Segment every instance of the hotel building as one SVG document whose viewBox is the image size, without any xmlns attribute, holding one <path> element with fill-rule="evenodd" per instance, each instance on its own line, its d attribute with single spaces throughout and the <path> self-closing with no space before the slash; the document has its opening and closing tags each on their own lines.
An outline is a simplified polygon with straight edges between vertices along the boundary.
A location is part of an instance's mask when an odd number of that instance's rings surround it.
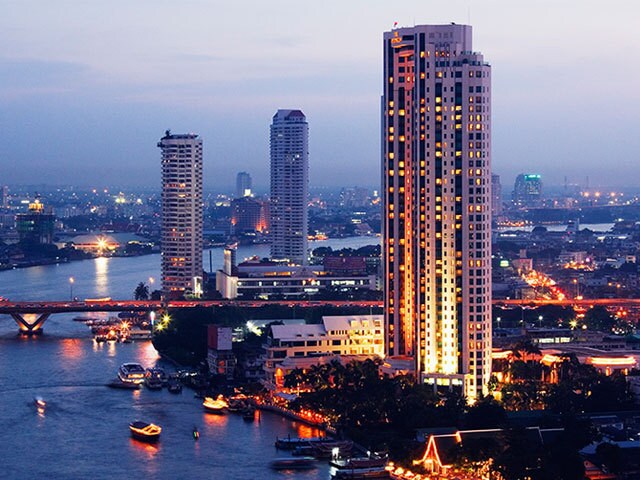
<svg viewBox="0 0 640 480">
<path fill-rule="evenodd" d="M 162 222 L 161 245 L 162 259 L 161 263 L 162 289 L 165 296 L 177 298 L 182 296 L 186 293 L 198 296 L 202 294 L 203 205 L 202 190 L 203 186 L 202 179 L 203 158 L 202 141 L 196 134 L 171 134 L 168 130 L 157 146 L 161 148 L 162 172 Z"/>
<path fill-rule="evenodd" d="M 275 260 L 285 260 L 302 265 L 307 265 L 308 202 L 308 124 L 302 110 L 278 110 L 272 119 L 270 136 L 271 179 L 270 225 L 271 249 L 271 258 Z"/>
<path fill-rule="evenodd" d="M 419 379 L 436 387 L 461 388 L 470 400 L 485 390 L 491 371 L 491 164 L 490 160 L 491 70 L 481 54 L 472 51 L 472 30 L 469 25 L 426 25 L 395 29 L 384 34 L 384 91 L 382 99 L 382 160 L 384 221 L 383 226 L 384 293 L 387 363 L 412 364 Z"/>
</svg>

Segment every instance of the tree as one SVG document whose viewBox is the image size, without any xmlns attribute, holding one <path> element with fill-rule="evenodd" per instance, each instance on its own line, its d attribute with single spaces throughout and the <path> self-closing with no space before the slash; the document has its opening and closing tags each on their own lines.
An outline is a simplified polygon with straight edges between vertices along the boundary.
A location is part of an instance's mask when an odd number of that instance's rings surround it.
<svg viewBox="0 0 640 480">
<path fill-rule="evenodd" d="M 147 300 L 149 297 L 149 289 L 147 285 L 142 282 L 140 282 L 137 286 L 134 291 L 134 296 L 135 300 Z"/>
<path fill-rule="evenodd" d="M 615 324 L 615 319 L 607 310 L 605 306 L 598 305 L 589 309 L 585 314 L 584 321 L 589 330 L 598 331 L 610 333 Z"/>
</svg>

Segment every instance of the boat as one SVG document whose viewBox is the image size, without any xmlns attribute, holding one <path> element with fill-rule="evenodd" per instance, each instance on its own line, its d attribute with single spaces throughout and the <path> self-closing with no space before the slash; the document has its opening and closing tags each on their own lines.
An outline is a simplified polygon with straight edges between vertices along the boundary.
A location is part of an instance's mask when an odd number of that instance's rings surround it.
<svg viewBox="0 0 640 480">
<path fill-rule="evenodd" d="M 288 470 L 309 469 L 313 469 L 317 468 L 316 459 L 312 457 L 284 457 L 282 458 L 276 458 L 270 462 L 270 467 L 277 470 Z"/>
<path fill-rule="evenodd" d="M 168 377 L 164 370 L 156 367 L 157 368 L 151 368 L 146 370 L 145 377 L 145 381 L 148 387 L 154 389 L 159 389 L 168 383 Z"/>
<path fill-rule="evenodd" d="M 246 409 L 247 405 L 245 401 L 247 396 L 242 395 L 240 396 L 235 396 L 230 398 L 228 402 L 228 412 L 241 413 Z"/>
<path fill-rule="evenodd" d="M 140 421 L 136 421 L 129 424 L 129 426 L 132 437 L 138 440 L 148 442 L 156 442 L 159 438 L 162 428 L 154 424 L 149 423 Z"/>
<path fill-rule="evenodd" d="M 107 386 L 111 388 L 122 389 L 136 390 L 140 388 L 140 384 L 139 383 L 129 382 L 123 382 L 120 378 L 116 378 L 107 384 Z"/>
<path fill-rule="evenodd" d="M 334 441 L 328 440 L 324 442 L 319 442 L 312 445 L 314 449 L 314 456 L 317 458 L 327 459 L 338 456 L 350 456 L 353 446 L 353 441 Z"/>
<path fill-rule="evenodd" d="M 136 383 L 139 384 L 144 382 L 145 374 L 145 370 L 140 364 L 136 363 L 125 363 L 119 367 L 118 372 L 118 376 L 122 382 Z"/>
<path fill-rule="evenodd" d="M 168 386 L 167 387 L 169 392 L 172 393 L 181 393 L 182 391 L 182 385 L 179 380 L 178 378 L 171 377 L 168 382 Z"/>
<path fill-rule="evenodd" d="M 161 390 L 163 386 L 162 381 L 157 377 L 153 376 L 149 376 L 145 378 L 144 382 L 146 387 L 151 390 Z"/>
<path fill-rule="evenodd" d="M 276 449 L 287 450 L 293 450 L 301 446 L 309 446 L 313 444 L 319 442 L 327 440 L 323 437 L 315 437 L 305 438 L 291 437 L 290 436 L 283 438 L 276 438 L 275 445 Z"/>
<path fill-rule="evenodd" d="M 376 479 L 389 478 L 389 473 L 386 467 L 389 458 L 383 457 L 359 457 L 361 458 L 338 459 L 334 459 L 329 462 L 331 477 L 337 480 Z"/>
<path fill-rule="evenodd" d="M 220 414 L 224 414 L 229 405 L 222 395 L 219 395 L 217 398 L 205 397 L 203 402 L 203 406 L 207 412 L 211 413 Z"/>
<path fill-rule="evenodd" d="M 255 413 L 256 409 L 252 405 L 248 405 L 242 412 L 242 416 L 245 421 L 252 422 L 255 420 Z"/>
<path fill-rule="evenodd" d="M 45 401 L 40 397 L 35 397 L 34 400 L 34 404 L 38 410 L 44 410 L 46 407 L 46 401 Z"/>
</svg>

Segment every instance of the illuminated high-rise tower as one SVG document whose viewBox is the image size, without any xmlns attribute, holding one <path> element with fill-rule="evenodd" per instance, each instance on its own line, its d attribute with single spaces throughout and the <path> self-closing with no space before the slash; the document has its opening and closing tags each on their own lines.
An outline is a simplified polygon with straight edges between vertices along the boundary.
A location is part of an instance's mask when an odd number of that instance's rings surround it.
<svg viewBox="0 0 640 480">
<path fill-rule="evenodd" d="M 271 257 L 275 259 L 286 260 L 302 265 L 307 265 L 308 203 L 308 124 L 302 110 L 278 110 L 272 119 L 270 136 L 271 179 L 270 216 Z"/>
<path fill-rule="evenodd" d="M 187 293 L 199 296 L 202 292 L 203 213 L 202 180 L 203 160 L 202 140 L 196 134 L 171 134 L 168 130 L 158 144 L 162 151 L 162 225 L 161 240 L 162 262 L 161 268 L 163 293 L 170 297 L 179 297 Z"/>
<path fill-rule="evenodd" d="M 485 389 L 491 370 L 491 285 L 490 262 L 491 251 L 490 78 L 491 69 L 480 54 L 472 51 L 472 30 L 469 25 L 426 25 L 395 29 L 384 34 L 384 91 L 382 101 L 382 162 L 384 211 L 383 232 L 384 288 L 387 353 L 393 360 L 412 362 L 417 376 L 424 382 L 449 388 L 461 387 L 471 400 Z"/>
</svg>

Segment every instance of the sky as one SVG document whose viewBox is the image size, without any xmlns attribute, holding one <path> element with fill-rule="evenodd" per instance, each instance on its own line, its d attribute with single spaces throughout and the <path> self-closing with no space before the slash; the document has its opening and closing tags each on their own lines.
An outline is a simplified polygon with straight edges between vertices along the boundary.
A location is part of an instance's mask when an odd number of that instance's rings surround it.
<svg viewBox="0 0 640 480">
<path fill-rule="evenodd" d="M 253 0 L 110 0 L 0 0 L 0 183 L 135 187 L 160 185 L 160 153 L 156 143 L 167 128 L 175 133 L 196 132 L 204 139 L 204 188 L 233 191 L 237 171 L 249 171 L 258 187 L 269 188 L 269 123 L 277 108 L 300 108 L 306 113 L 310 130 L 310 184 L 314 186 L 379 185 L 380 168 L 379 110 L 382 87 L 382 33 L 392 27 L 455 22 L 472 25 L 474 50 L 482 52 L 492 67 L 493 170 L 508 187 L 519 172 L 541 173 L 545 184 L 579 183 L 593 186 L 640 186 L 640 27 L 640 3 L 633 0 L 446 0 Z"/>
</svg>

